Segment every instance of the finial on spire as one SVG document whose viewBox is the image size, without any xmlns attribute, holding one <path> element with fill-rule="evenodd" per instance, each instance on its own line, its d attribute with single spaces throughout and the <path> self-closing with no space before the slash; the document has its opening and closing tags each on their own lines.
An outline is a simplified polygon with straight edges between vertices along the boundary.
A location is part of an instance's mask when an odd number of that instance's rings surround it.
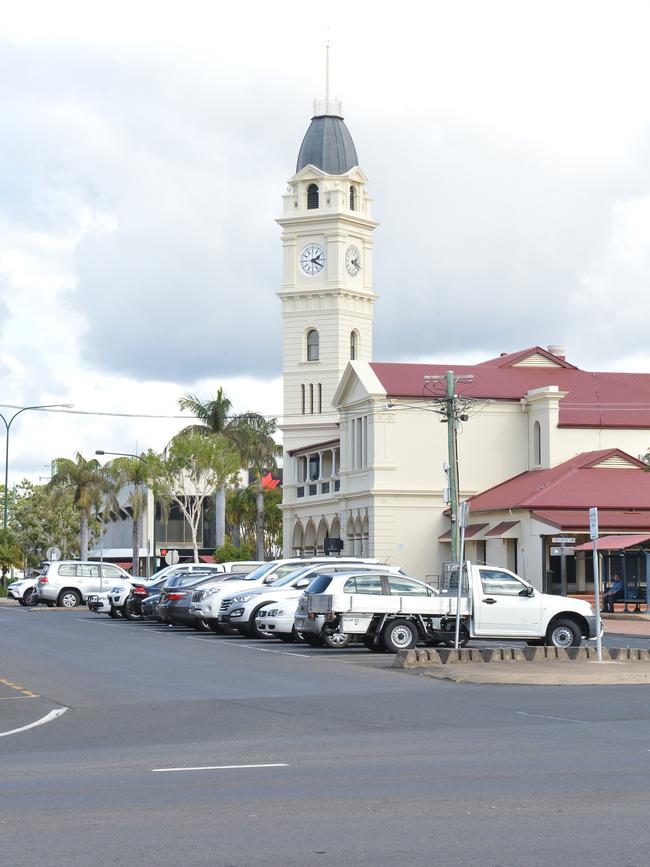
<svg viewBox="0 0 650 867">
<path fill-rule="evenodd" d="M 328 37 L 325 46 L 325 96 L 324 100 L 315 99 L 313 106 L 313 116 L 331 115 L 342 118 L 342 104 L 340 99 L 330 99 L 330 49 L 331 43 Z"/>
</svg>

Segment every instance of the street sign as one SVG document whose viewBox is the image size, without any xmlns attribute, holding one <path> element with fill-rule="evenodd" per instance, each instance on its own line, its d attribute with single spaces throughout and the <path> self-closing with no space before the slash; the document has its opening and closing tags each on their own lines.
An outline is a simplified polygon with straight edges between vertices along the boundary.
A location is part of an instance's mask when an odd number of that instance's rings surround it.
<svg viewBox="0 0 650 867">
<path fill-rule="evenodd" d="M 574 547 L 550 547 L 550 556 L 569 556 L 574 555 L 575 551 Z"/>
<path fill-rule="evenodd" d="M 179 560 L 179 554 L 177 550 L 173 549 L 168 550 L 164 557 L 166 564 L 172 566 L 178 564 Z"/>
<path fill-rule="evenodd" d="M 46 554 L 47 559 L 51 561 L 57 561 L 61 559 L 61 550 L 56 546 L 52 546 L 47 549 Z"/>
<path fill-rule="evenodd" d="M 553 537 L 551 540 L 552 544 L 557 545 L 572 545 L 576 543 L 576 538 L 572 537 Z"/>
<path fill-rule="evenodd" d="M 597 540 L 599 532 L 598 523 L 598 511 L 597 507 L 593 507 L 589 509 L 590 533 L 590 540 Z"/>
</svg>

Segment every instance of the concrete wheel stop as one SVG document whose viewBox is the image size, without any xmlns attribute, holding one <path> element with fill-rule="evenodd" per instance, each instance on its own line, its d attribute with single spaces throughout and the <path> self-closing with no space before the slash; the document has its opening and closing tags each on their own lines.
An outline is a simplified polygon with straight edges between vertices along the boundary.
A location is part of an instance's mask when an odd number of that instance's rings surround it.
<svg viewBox="0 0 650 867">
<path fill-rule="evenodd" d="M 602 648 L 602 663 L 598 663 L 596 646 L 588 646 L 561 648 L 541 646 L 518 648 L 502 646 L 491 648 L 421 648 L 397 652 L 393 667 L 409 670 L 436 678 L 452 680 L 459 682 L 541 684 L 650 683 L 650 650 L 642 648 Z"/>
</svg>

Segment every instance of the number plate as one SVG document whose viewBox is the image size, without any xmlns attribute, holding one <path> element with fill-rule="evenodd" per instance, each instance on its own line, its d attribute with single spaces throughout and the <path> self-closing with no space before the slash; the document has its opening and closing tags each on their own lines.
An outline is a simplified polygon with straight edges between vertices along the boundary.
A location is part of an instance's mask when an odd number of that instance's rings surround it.
<svg viewBox="0 0 650 867">
<path fill-rule="evenodd" d="M 97 602 L 99 597 L 92 595 L 87 597 L 87 602 L 92 603 Z"/>
</svg>

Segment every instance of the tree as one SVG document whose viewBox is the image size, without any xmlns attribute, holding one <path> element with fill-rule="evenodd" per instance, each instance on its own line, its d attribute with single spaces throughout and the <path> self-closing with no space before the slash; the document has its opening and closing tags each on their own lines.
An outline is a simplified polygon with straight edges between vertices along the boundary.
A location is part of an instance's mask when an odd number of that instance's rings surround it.
<svg viewBox="0 0 650 867">
<path fill-rule="evenodd" d="M 0 529 L 0 566 L 2 570 L 2 588 L 6 587 L 6 572 L 13 567 L 21 567 L 23 564 L 22 551 L 17 543 L 13 533 L 8 529 Z"/>
<path fill-rule="evenodd" d="M 17 542 L 22 550 L 26 565 L 36 567 L 46 558 L 47 549 L 52 546 L 60 547 L 64 559 L 79 556 L 79 513 L 74 504 L 72 491 L 68 489 L 49 490 L 46 486 L 33 484 L 25 480 L 16 486 L 15 493 L 10 509 L 10 525 Z"/>
<path fill-rule="evenodd" d="M 153 466 L 146 455 L 140 457 L 124 456 L 118 457 L 108 463 L 104 468 L 114 483 L 114 492 L 111 505 L 120 508 L 116 498 L 120 490 L 126 486 L 130 487 L 126 505 L 131 514 L 132 522 L 132 575 L 139 576 L 139 558 L 141 518 L 146 509 L 148 497 L 148 487 Z"/>
<path fill-rule="evenodd" d="M 185 430 L 175 436 L 163 454 L 149 456 L 150 470 L 155 493 L 164 504 L 176 503 L 190 526 L 193 541 L 194 561 L 198 563 L 198 530 L 205 500 L 235 477 L 240 465 L 240 455 L 224 435 L 216 434 L 207 437 L 202 433 Z"/>
<path fill-rule="evenodd" d="M 97 510 L 104 496 L 109 493 L 112 487 L 111 481 L 96 459 L 87 460 L 77 451 L 74 460 L 63 458 L 54 459 L 54 474 L 47 486 L 50 491 L 65 489 L 72 490 L 74 504 L 79 511 L 80 541 L 80 557 L 82 561 L 88 558 L 89 521 L 93 509 Z"/>
<path fill-rule="evenodd" d="M 277 425 L 276 419 L 266 419 L 258 413 L 249 412 L 231 416 L 232 405 L 220 386 L 215 397 L 203 403 L 196 395 L 188 394 L 179 400 L 179 408 L 193 413 L 200 424 L 187 426 L 181 433 L 198 433 L 202 435 L 220 434 L 224 436 L 234 445 L 241 457 L 240 465 L 251 469 L 261 477 L 262 470 L 276 467 L 275 458 L 281 451 L 273 438 Z M 215 502 L 215 512 L 216 546 L 220 547 L 224 543 L 226 506 L 225 485 L 217 491 Z M 263 528 L 263 495 L 258 506 L 262 510 L 258 517 L 259 526 Z M 263 530 L 259 529 L 259 536 L 263 536 Z"/>
</svg>

